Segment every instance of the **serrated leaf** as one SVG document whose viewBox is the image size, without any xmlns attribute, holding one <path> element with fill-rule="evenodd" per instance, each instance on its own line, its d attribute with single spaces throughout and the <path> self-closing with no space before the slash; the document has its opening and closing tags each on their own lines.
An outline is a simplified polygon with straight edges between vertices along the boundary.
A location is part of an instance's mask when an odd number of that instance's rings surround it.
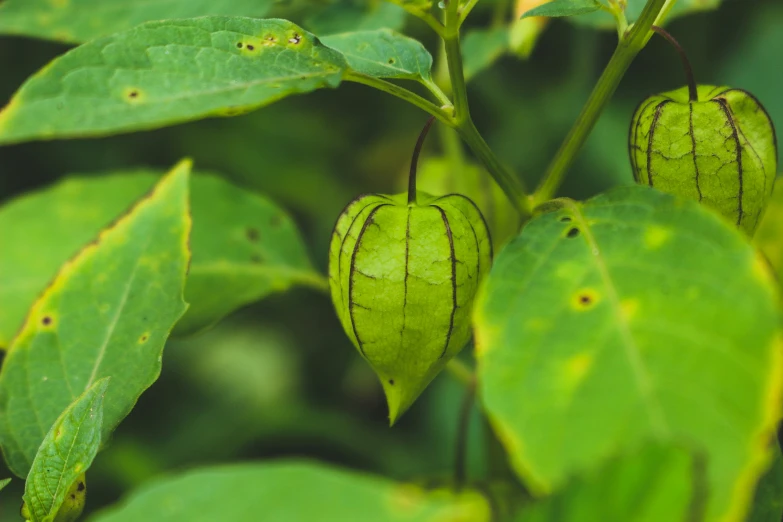
<svg viewBox="0 0 783 522">
<path fill-rule="evenodd" d="M 150 2 L 146 0 L 68 0 L 61 1 L 41 0 L 5 0 L 0 6 L 0 33 L 36 37 L 71 43 L 80 43 L 100 37 L 126 30 L 148 21 L 212 15 L 232 15 L 256 17 L 263 17 L 273 5 L 273 0 L 168 0 L 164 2 Z"/>
<path fill-rule="evenodd" d="M 684 449 L 659 445 L 646 445 L 640 450 L 629 455 L 614 458 L 594 470 L 573 479 L 562 489 L 549 497 L 525 507 L 514 522 L 669 522 L 699 521 L 688 516 L 704 502 L 701 486 L 704 471 Z"/>
<path fill-rule="evenodd" d="M 70 488 L 90 466 L 100 447 L 103 418 L 103 401 L 110 379 L 106 377 L 97 381 L 63 411 L 46 435 L 35 457 L 25 484 L 24 502 L 34 522 L 53 519 L 58 513 Z"/>
<path fill-rule="evenodd" d="M 675 3 L 666 20 L 669 21 L 675 18 L 703 11 L 717 9 L 724 0 L 678 0 Z M 596 13 L 569 19 L 575 23 L 586 25 L 601 29 L 616 29 L 616 22 L 610 13 L 606 12 Z M 632 23 L 638 19 L 646 3 L 646 0 L 627 0 L 626 15 L 628 21 Z"/>
<path fill-rule="evenodd" d="M 629 449 L 649 438 L 691 443 L 707 457 L 710 498 L 707 520 L 740 520 L 767 456 L 767 443 L 778 421 L 782 370 L 778 292 L 764 262 L 738 232 L 709 210 L 644 187 L 625 187 L 581 204 L 566 201 L 562 209 L 536 217 L 499 255 L 476 305 L 475 320 L 481 394 L 487 411 L 510 456 L 515 469 L 538 492 L 560 487 L 569 475 L 596 465 L 609 455 Z"/>
<path fill-rule="evenodd" d="M 380 29 L 373 31 L 359 31 L 334 35 L 321 38 L 324 44 L 342 53 L 345 57 L 350 68 L 359 73 L 379 78 L 409 79 L 424 82 L 431 81 L 432 56 L 420 42 L 399 33 L 386 29 Z"/>
<path fill-rule="evenodd" d="M 325 281 L 311 265 L 303 242 L 292 220 L 281 208 L 262 196 L 235 186 L 215 176 L 197 175 L 191 180 L 191 203 L 194 225 L 191 237 L 192 258 L 185 294 L 190 307 L 175 329 L 176 334 L 190 333 L 208 326 L 239 307 L 295 285 L 325 287 Z M 151 188 L 162 173 L 145 170 L 86 177 L 72 177 L 39 192 L 31 193 L 0 207 L 0 262 L 0 349 L 7 347 L 33 301 L 55 274 L 59 267 L 102 229 Z"/>
<path fill-rule="evenodd" d="M 309 30 L 321 37 L 345 32 L 384 29 L 401 30 L 405 24 L 406 11 L 397 5 L 384 2 L 378 2 L 368 5 L 364 2 L 356 2 L 349 0 L 343 0 L 326 6 L 321 10 L 308 17 L 304 25 Z"/>
<path fill-rule="evenodd" d="M 201 469 L 161 480 L 143 487 L 120 504 L 90 518 L 90 522 L 115 522 L 151 520 L 158 522 L 210 522 L 218 520 L 267 520 L 271 522 L 317 521 L 322 522 L 414 522 L 490 522 L 490 509 L 486 501 L 477 493 L 467 492 L 458 496 L 447 492 L 427 493 L 417 487 L 399 484 L 388 480 L 307 462 L 280 462 L 276 463 L 225 466 Z"/>
<path fill-rule="evenodd" d="M 602 4 L 596 0 L 552 0 L 552 1 L 541 5 L 530 10 L 524 13 L 520 18 L 525 18 L 533 16 L 552 17 L 567 17 L 591 13 L 601 9 Z"/>
<path fill-rule="evenodd" d="M 467 32 L 463 41 L 463 45 L 464 75 L 466 80 L 472 79 L 476 74 L 489 67 L 503 55 L 509 48 L 509 40 L 510 36 L 508 28 L 502 27 L 500 28 L 472 30 Z"/>
<path fill-rule="evenodd" d="M 212 116 L 230 116 L 256 109 L 287 96 L 339 85 L 346 65 L 342 55 L 322 45 L 314 36 L 289 21 L 210 16 L 202 18 L 148 22 L 130 30 L 87 43 L 56 59 L 26 81 L 0 113 L 0 145 L 38 139 L 53 139 L 104 135 L 155 128 Z"/>
<path fill-rule="evenodd" d="M 183 296 L 187 268 L 190 256 L 188 245 L 190 222 L 188 207 L 188 186 L 190 163 L 181 163 L 159 182 L 152 192 L 63 266 L 53 281 L 32 306 L 22 328 L 7 352 L 0 374 L 0 443 L 10 470 L 21 477 L 26 476 L 37 450 L 53 422 L 70 403 L 101 378 L 112 377 L 112 384 L 105 397 L 102 436 L 104 441 L 131 409 L 142 392 L 156 380 L 160 372 L 162 350 L 169 333 L 186 308 Z"/>
</svg>

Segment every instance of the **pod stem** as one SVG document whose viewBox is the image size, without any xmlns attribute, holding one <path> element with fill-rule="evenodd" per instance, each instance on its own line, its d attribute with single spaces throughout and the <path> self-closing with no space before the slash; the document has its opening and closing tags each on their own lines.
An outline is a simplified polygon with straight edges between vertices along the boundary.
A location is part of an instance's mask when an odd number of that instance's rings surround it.
<svg viewBox="0 0 783 522">
<path fill-rule="evenodd" d="M 689 90 L 689 97 L 691 102 L 698 102 L 698 95 L 697 86 L 691 64 L 684 49 L 674 37 L 667 31 L 660 27 L 653 25 L 651 29 L 656 33 L 665 39 L 675 48 L 681 59 L 684 68 Z"/>
<path fill-rule="evenodd" d="M 412 157 L 410 169 L 408 189 L 408 204 L 415 204 L 417 191 L 416 186 L 416 179 L 419 156 L 426 137 L 431 127 L 435 120 L 434 116 L 428 119 L 417 140 Z"/>
</svg>

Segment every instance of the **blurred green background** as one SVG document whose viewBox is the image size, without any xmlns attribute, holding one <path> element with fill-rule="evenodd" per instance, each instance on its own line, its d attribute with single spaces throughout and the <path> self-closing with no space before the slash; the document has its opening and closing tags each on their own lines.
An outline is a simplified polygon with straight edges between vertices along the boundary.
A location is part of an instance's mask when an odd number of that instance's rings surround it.
<svg viewBox="0 0 783 522">
<path fill-rule="evenodd" d="M 191 339 L 171 341 L 166 347 L 162 378 L 143 396 L 88 473 L 88 511 L 115 501 L 127 490 L 155 475 L 208 463 L 296 456 L 306 456 L 402 479 L 440 481 L 452 473 L 456 425 L 464 388 L 444 373 L 392 430 L 388 428 L 382 390 L 341 330 L 328 296 L 309 290 L 294 290 L 241 310 L 209 332 Z M 325 271 L 331 227 L 342 207 L 359 192 L 397 192 L 425 114 L 386 94 L 353 84 L 344 84 L 340 89 L 291 98 L 251 114 L 227 119 L 213 119 L 156 131 L 99 139 L 24 144 L 0 149 L 0 203 L 71 174 L 143 166 L 167 168 L 184 156 L 193 157 L 197 169 L 218 172 L 237 184 L 270 196 L 296 216 L 316 266 Z M 473 119 L 500 158 L 534 185 L 576 117 L 616 42 L 615 32 L 598 32 L 558 19 L 543 34 L 529 60 L 506 57 L 476 76 L 469 87 Z M 726 84 L 752 91 L 766 106 L 777 126 L 783 125 L 783 3 L 779 0 L 738 0 L 725 2 L 721 10 L 693 15 L 671 22 L 669 29 L 687 49 L 700 83 Z M 664 42 L 655 38 L 633 64 L 570 174 L 561 194 L 583 199 L 614 185 L 632 183 L 626 148 L 628 125 L 636 104 L 649 94 L 682 86 L 684 79 L 677 56 Z M 69 47 L 25 38 L 0 37 L 0 104 L 4 104 L 27 77 Z M 489 465 L 482 424 L 476 415 L 471 436 L 470 476 L 482 480 Z M 0 497 L 0 521 L 16 519 L 23 483 L 16 479 Z M 423 23 L 408 18 L 404 32 L 419 39 L 437 56 L 436 40 Z M 492 18 L 492 1 L 485 1 L 467 23 L 472 27 L 486 26 Z M 303 24 L 309 8 L 279 6 L 275 12 Z M 425 147 L 425 155 L 441 155 L 437 137 Z M 0 477 L 11 476 L 0 463 Z"/>
</svg>

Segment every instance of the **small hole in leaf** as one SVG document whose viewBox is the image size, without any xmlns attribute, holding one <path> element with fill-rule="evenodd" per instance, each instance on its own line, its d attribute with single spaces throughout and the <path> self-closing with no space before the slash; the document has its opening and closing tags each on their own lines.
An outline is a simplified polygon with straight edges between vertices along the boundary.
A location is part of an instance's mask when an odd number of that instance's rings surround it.
<svg viewBox="0 0 783 522">
<path fill-rule="evenodd" d="M 78 491 L 84 491 L 86 487 L 84 483 L 85 482 L 79 482 L 77 488 Z"/>
<path fill-rule="evenodd" d="M 241 42 L 239 42 L 236 44 L 237 48 L 243 48 L 243 43 Z"/>
<path fill-rule="evenodd" d="M 300 43 L 301 41 L 301 36 L 298 34 L 296 33 L 295 32 L 289 40 L 288 39 L 289 43 L 296 45 Z"/>
<path fill-rule="evenodd" d="M 568 238 L 573 238 L 577 237 L 580 233 L 580 230 L 575 227 L 568 230 L 567 234 L 566 234 Z"/>
<path fill-rule="evenodd" d="M 394 381 L 393 379 L 389 379 L 388 383 L 391 385 L 394 385 Z"/>
<path fill-rule="evenodd" d="M 251 44 L 249 44 L 245 47 L 250 51 L 254 51 L 255 47 Z"/>
<path fill-rule="evenodd" d="M 565 216 L 560 219 L 560 222 L 567 223 L 572 221 L 571 217 L 567 216 Z"/>
<path fill-rule="evenodd" d="M 389 64 L 393 64 L 395 63 L 395 59 L 393 58 L 389 58 L 388 62 Z"/>
</svg>

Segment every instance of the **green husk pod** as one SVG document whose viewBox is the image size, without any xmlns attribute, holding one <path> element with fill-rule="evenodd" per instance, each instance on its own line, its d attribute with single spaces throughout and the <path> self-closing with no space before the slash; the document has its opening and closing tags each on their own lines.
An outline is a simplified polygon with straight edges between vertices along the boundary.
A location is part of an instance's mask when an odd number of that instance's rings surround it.
<svg viewBox="0 0 783 522">
<path fill-rule="evenodd" d="M 348 205 L 337 222 L 330 247 L 329 272 L 332 299 L 343 327 L 353 343 L 377 374 L 385 391 L 392 425 L 404 413 L 449 360 L 461 350 L 471 338 L 470 313 L 479 282 L 488 273 L 492 259 L 492 247 L 488 229 L 479 210 L 469 198 L 455 194 L 437 198 L 420 193 L 418 203 L 408 204 L 406 193 L 394 196 L 370 195 L 359 197 Z"/>
<path fill-rule="evenodd" d="M 363 358 L 367 360 L 379 378 L 386 394 L 391 425 L 405 412 L 450 359 L 468 343 L 471 335 L 470 315 L 474 298 L 480 282 L 490 269 L 493 254 L 489 230 L 479 209 L 468 197 L 458 194 L 436 197 L 415 191 L 415 168 L 419 150 L 430 123 L 421 134 L 413 159 L 408 193 L 391 196 L 375 194 L 360 196 L 349 204 L 339 217 L 332 236 L 329 259 L 329 275 L 332 299 L 343 328 Z"/>
<path fill-rule="evenodd" d="M 698 86 L 696 101 L 691 101 L 688 87 L 647 98 L 637 109 L 631 124 L 630 141 L 631 163 L 637 182 L 699 201 L 721 213 L 749 233 L 753 232 L 760 219 L 773 188 L 777 168 L 776 137 L 771 119 L 759 101 L 747 91 L 725 87 Z"/>
</svg>

